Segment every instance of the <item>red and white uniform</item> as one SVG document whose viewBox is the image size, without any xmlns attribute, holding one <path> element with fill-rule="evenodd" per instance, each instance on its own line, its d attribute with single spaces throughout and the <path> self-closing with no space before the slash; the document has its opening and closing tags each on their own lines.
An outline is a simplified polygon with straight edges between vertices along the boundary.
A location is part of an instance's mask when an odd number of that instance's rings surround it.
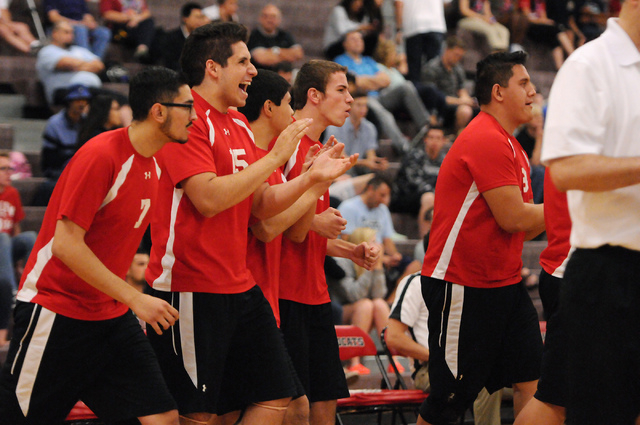
<svg viewBox="0 0 640 425">
<path fill-rule="evenodd" d="M 566 193 L 560 192 L 552 182 L 549 169 L 547 169 L 545 174 L 544 187 L 544 209 L 545 223 L 548 241 L 548 245 L 542 252 L 540 256 L 540 264 L 547 273 L 555 277 L 563 278 L 565 269 L 569 256 L 571 248 L 570 242 L 571 226 L 571 221 L 568 208 Z"/>
<path fill-rule="evenodd" d="M 19 193 L 13 186 L 7 186 L 1 194 L 0 192 L 0 232 L 12 234 L 15 224 L 21 221 L 25 216 Z"/>
<path fill-rule="evenodd" d="M 466 286 L 477 287 L 499 287 L 518 283 L 521 279 L 520 273 L 522 266 L 521 256 L 525 232 L 511 234 L 500 228 L 482 194 L 486 191 L 503 186 L 512 185 L 519 187 L 524 203 L 533 199 L 530 184 L 530 167 L 526 154 L 516 139 L 507 133 L 491 115 L 481 112 L 463 131 L 447 154 L 440 170 L 435 192 L 435 205 L 429 245 L 423 265 L 422 275 Z"/>
<path fill-rule="evenodd" d="M 273 311 L 278 326 L 280 326 L 279 303 L 279 282 L 282 240 L 282 234 L 277 235 L 271 242 L 266 243 L 261 241 L 250 232 L 247 253 L 247 266 L 269 303 Z M 280 168 L 277 168 L 269 177 L 267 181 L 271 186 L 283 183 L 286 181 Z M 262 158 L 269 152 L 256 147 L 258 158 Z"/>
<path fill-rule="evenodd" d="M 329 303 L 330 299 L 324 271 L 324 263 L 327 247 L 327 239 L 310 229 L 305 240 L 300 244 L 292 242 L 286 238 L 282 238 L 282 249 L 280 279 L 279 298 L 309 305 L 317 305 Z M 285 176 L 289 181 L 301 174 L 302 166 L 307 153 L 311 146 L 316 145 L 323 146 L 320 142 L 314 141 L 305 135 L 301 140 L 296 151 L 285 167 Z M 324 212 L 330 205 L 328 190 L 316 203 L 316 214 Z"/>
<path fill-rule="evenodd" d="M 52 255 L 52 245 L 57 221 L 65 217 L 86 231 L 85 242 L 102 263 L 117 276 L 124 278 L 149 222 L 150 208 L 155 207 L 160 169 L 154 158 L 145 158 L 135 151 L 128 136 L 128 127 L 104 133 L 90 140 L 74 155 L 59 179 L 47 208 L 41 229 L 23 274 L 17 297 L 20 301 L 36 303 L 56 313 L 79 320 L 105 320 L 125 314 L 128 307 L 91 286 L 82 280 L 57 258 Z"/>
<path fill-rule="evenodd" d="M 231 109 L 225 114 L 219 112 L 194 91 L 194 105 L 198 118 L 193 124 L 188 143 L 167 145 L 158 156 L 159 163 L 164 171 L 160 183 L 158 202 L 159 206 L 154 213 L 151 226 L 153 243 L 150 262 L 146 272 L 146 280 L 155 290 L 171 292 L 198 292 L 232 294 L 245 292 L 256 284 L 246 265 L 248 229 L 253 195 L 208 219 L 200 214 L 181 188 L 180 183 L 189 177 L 208 172 L 223 176 L 241 171 L 256 160 L 256 149 L 252 133 L 244 115 Z"/>
</svg>

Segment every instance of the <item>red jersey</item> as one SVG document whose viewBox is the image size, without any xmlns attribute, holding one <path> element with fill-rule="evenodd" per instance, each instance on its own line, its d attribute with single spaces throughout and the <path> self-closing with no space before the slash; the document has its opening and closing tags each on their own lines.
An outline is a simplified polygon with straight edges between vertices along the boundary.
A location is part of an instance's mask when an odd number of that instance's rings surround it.
<svg viewBox="0 0 640 425">
<path fill-rule="evenodd" d="M 210 172 L 220 176 L 230 175 L 240 171 L 256 160 L 255 144 L 246 119 L 241 113 L 231 110 L 224 114 L 219 112 L 194 91 L 194 106 L 198 119 L 193 122 L 188 143 L 183 145 L 175 144 L 166 146 L 157 157 L 164 171 L 161 179 L 158 198 L 159 206 L 153 215 L 151 230 L 153 244 L 146 279 L 156 290 L 177 292 L 242 293 L 253 287 L 255 283 L 246 263 L 249 222 L 253 197 L 252 195 L 235 205 L 209 218 L 202 216 L 186 195 L 180 185 L 183 180 L 198 174 Z"/>
<path fill-rule="evenodd" d="M 567 202 L 567 198 L 566 194 L 559 191 L 552 182 L 548 167 L 545 173 L 544 188 L 544 212 L 546 229 L 548 241 L 548 245 L 542 252 L 540 256 L 540 263 L 544 270 L 551 275 L 559 278 L 563 277 L 565 268 L 571 247 L 570 243 L 571 223 Z"/>
<path fill-rule="evenodd" d="M 278 301 L 279 295 L 279 282 L 282 240 L 282 234 L 277 235 L 270 243 L 262 242 L 249 231 L 249 237 L 247 257 L 247 265 L 257 283 L 260 287 L 265 297 L 269 302 L 273 311 L 278 327 L 280 326 L 279 305 Z M 286 181 L 280 168 L 277 168 L 269 177 L 267 181 L 271 186 L 281 184 Z M 269 152 L 256 147 L 257 154 L 259 158 L 263 157 Z"/>
<path fill-rule="evenodd" d="M 143 235 L 148 225 L 150 207 L 155 207 L 160 169 L 153 157 L 147 159 L 135 151 L 128 136 L 128 127 L 100 134 L 88 142 L 74 155 L 57 182 L 45 214 L 42 226 L 24 271 L 17 297 L 21 301 L 36 303 L 56 313 L 79 320 L 104 320 L 120 316 L 128 310 L 127 306 L 115 300 L 82 280 L 57 258 L 52 255 L 52 247 L 57 221 L 65 217 L 86 231 L 85 242 L 102 263 L 117 276 L 124 279 Z"/>
<path fill-rule="evenodd" d="M 330 299 L 324 271 L 324 262 L 327 246 L 327 239 L 310 229 L 305 240 L 299 244 L 291 241 L 286 237 L 282 239 L 282 249 L 280 279 L 279 298 L 309 305 L 316 305 L 328 303 Z M 310 147 L 317 144 L 323 146 L 320 142 L 313 141 L 306 134 L 301 140 L 296 151 L 285 167 L 285 176 L 289 181 L 301 174 L 302 166 L 307 153 Z M 330 205 L 328 190 L 318 201 L 316 205 L 316 214 L 324 212 Z"/>
<path fill-rule="evenodd" d="M 15 224 L 21 221 L 25 216 L 19 193 L 13 186 L 7 186 L 1 194 L 0 192 L 0 232 L 6 233 L 12 235 Z"/>
<path fill-rule="evenodd" d="M 519 187 L 524 203 L 533 199 L 530 184 L 530 167 L 526 154 L 516 139 L 507 133 L 491 115 L 481 112 L 459 136 L 444 159 L 436 184 L 434 214 L 429 243 L 422 270 L 423 275 L 466 286 L 479 287 L 495 287 L 516 284 L 521 280 L 522 251 L 525 234 L 521 232 L 511 234 L 500 228 L 482 194 L 486 191 L 503 186 L 513 185 Z"/>
</svg>

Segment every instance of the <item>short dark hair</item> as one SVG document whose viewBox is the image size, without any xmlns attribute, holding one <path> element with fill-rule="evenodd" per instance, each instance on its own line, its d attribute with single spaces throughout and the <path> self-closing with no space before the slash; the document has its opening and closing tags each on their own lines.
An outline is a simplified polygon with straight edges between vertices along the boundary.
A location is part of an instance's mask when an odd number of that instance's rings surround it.
<svg viewBox="0 0 640 425">
<path fill-rule="evenodd" d="M 377 173 L 375 173 L 373 177 L 368 181 L 363 191 L 367 191 L 370 187 L 375 190 L 376 190 L 383 184 L 387 185 L 390 189 L 392 186 L 390 180 L 381 174 Z"/>
<path fill-rule="evenodd" d="M 226 68 L 228 58 L 232 56 L 233 52 L 231 46 L 238 42 L 247 42 L 247 29 L 242 25 L 232 22 L 215 22 L 200 27 L 193 31 L 186 40 L 182 52 L 180 59 L 181 68 L 186 76 L 189 86 L 193 87 L 201 84 L 204 79 L 206 63 L 209 58 L 222 66 Z"/>
<path fill-rule="evenodd" d="M 186 84 L 184 76 L 170 69 L 159 66 L 152 66 L 143 69 L 134 76 L 131 80 L 129 90 L 129 104 L 132 110 L 132 119 L 138 121 L 145 121 L 151 108 L 155 103 L 164 102 L 170 102 L 176 97 L 179 92 L 179 88 Z"/>
<path fill-rule="evenodd" d="M 300 110 L 306 105 L 307 99 L 307 94 L 309 89 L 314 88 L 324 94 L 328 82 L 331 75 L 337 72 L 347 73 L 347 68 L 334 62 L 325 60 L 310 60 L 301 67 L 297 74 L 292 90 L 292 105 L 294 110 Z"/>
<path fill-rule="evenodd" d="M 480 105 L 485 105 L 490 103 L 492 99 L 492 88 L 496 83 L 503 87 L 507 87 L 509 80 L 513 75 L 513 67 L 516 65 L 524 65 L 528 56 L 526 52 L 520 51 L 511 53 L 503 52 L 494 53 L 481 60 L 477 65 L 476 87 L 475 85 L 476 96 Z"/>
<path fill-rule="evenodd" d="M 458 47 L 466 50 L 466 44 L 464 40 L 459 37 L 455 35 L 451 35 L 446 38 L 445 43 L 445 48 L 448 49 L 452 49 Z"/>
<path fill-rule="evenodd" d="M 186 18 L 190 16 L 193 10 L 200 10 L 203 8 L 202 7 L 199 3 L 195 2 L 188 2 L 183 5 L 181 9 L 181 16 L 182 18 Z"/>
<path fill-rule="evenodd" d="M 368 92 L 365 90 L 359 88 L 354 91 L 355 92 L 350 93 L 353 98 L 355 99 L 357 98 L 368 97 Z"/>
<path fill-rule="evenodd" d="M 244 115 L 250 123 L 256 121 L 260 116 L 262 108 L 267 100 L 269 100 L 279 107 L 289 89 L 290 85 L 284 78 L 277 73 L 269 70 L 260 69 L 255 77 L 253 77 L 252 82 L 247 88 L 248 97 L 245 106 L 237 108 Z"/>
</svg>

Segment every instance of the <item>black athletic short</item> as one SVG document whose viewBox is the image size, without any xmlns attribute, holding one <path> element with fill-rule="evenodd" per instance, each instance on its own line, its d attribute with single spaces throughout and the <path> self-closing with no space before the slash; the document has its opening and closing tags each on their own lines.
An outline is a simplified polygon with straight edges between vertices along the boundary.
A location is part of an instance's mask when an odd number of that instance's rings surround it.
<svg viewBox="0 0 640 425">
<path fill-rule="evenodd" d="M 14 313 L 15 321 L 14 334 L 7 360 L 0 375 L 0 423 L 13 425 L 25 422 L 24 415 L 30 423 L 45 424 L 61 424 L 78 400 L 84 401 L 91 410 L 103 420 L 112 422 L 161 413 L 177 408 L 164 382 L 154 353 L 137 320 L 130 311 L 124 315 L 113 319 L 101 321 L 82 321 L 56 314 L 36 304 L 18 302 Z"/>
<path fill-rule="evenodd" d="M 429 372 L 431 383 L 431 393 L 421 408 L 420 414 L 428 422 L 435 425 L 447 424 L 462 415 L 472 404 L 483 387 L 492 392 L 515 383 L 534 381 L 539 378 L 542 349 L 542 342 L 537 314 L 523 283 L 495 288 L 476 288 L 463 286 L 428 277 L 422 276 L 422 287 L 423 297 L 430 312 L 428 324 L 430 353 Z"/>
<path fill-rule="evenodd" d="M 558 406 L 565 407 L 566 362 L 566 352 L 564 330 L 560 323 L 560 318 L 557 313 L 558 301 L 562 279 L 552 276 L 542 269 L 539 280 L 539 291 L 547 319 L 547 323 L 540 378 L 535 396 L 538 400 Z"/>
<path fill-rule="evenodd" d="M 292 361 L 310 402 L 334 400 L 349 396 L 348 388 L 340 359 L 336 333 L 333 323 L 331 304 L 308 305 L 286 300 L 280 300 L 281 329 L 285 338 L 285 342 Z"/>
<path fill-rule="evenodd" d="M 568 262 L 561 291 L 559 314 L 565 329 L 567 352 L 567 423 L 584 425 L 599 424 L 634 424 L 640 412 L 640 252 L 618 247 L 605 246 L 595 249 L 576 249 Z"/>
<path fill-rule="evenodd" d="M 257 284 L 248 291 L 239 294 L 179 293 L 151 291 L 152 295 L 164 299 L 180 312 L 180 319 L 172 329 L 160 336 L 149 330 L 148 335 L 155 350 L 167 383 L 178 404 L 181 414 L 206 412 L 220 415 L 242 409 L 253 403 L 298 396 L 294 374 L 271 308 Z"/>
</svg>

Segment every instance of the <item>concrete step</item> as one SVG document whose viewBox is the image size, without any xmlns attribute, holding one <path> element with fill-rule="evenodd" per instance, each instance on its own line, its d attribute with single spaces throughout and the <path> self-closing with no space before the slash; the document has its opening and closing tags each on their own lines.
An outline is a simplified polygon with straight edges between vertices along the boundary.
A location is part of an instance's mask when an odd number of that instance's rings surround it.
<svg viewBox="0 0 640 425">
<path fill-rule="evenodd" d="M 0 96 L 0 117 L 11 118 L 21 118 L 23 107 L 26 103 L 26 99 L 24 95 L 18 94 L 4 94 Z"/>
<path fill-rule="evenodd" d="M 13 150 L 24 152 L 29 151 L 40 151 L 42 143 L 42 135 L 46 124 L 46 120 L 15 118 L 0 118 L 0 122 L 6 124 L 11 124 L 14 128 L 14 139 Z"/>
</svg>

